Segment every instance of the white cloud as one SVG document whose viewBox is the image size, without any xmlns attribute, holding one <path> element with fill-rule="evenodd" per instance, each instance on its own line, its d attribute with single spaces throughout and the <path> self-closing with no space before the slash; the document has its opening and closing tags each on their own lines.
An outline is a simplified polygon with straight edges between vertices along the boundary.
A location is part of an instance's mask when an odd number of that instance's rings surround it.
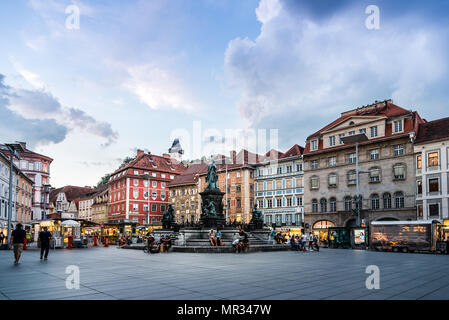
<svg viewBox="0 0 449 320">
<path fill-rule="evenodd" d="M 261 32 L 255 40 L 237 38 L 229 42 L 225 55 L 225 70 L 228 85 L 241 95 L 236 108 L 253 126 L 278 127 L 281 135 L 290 139 L 289 143 L 299 142 L 298 135 L 304 136 L 315 131 L 325 124 L 319 117 L 331 120 L 337 117 L 341 111 L 391 97 L 406 108 L 416 104 L 425 103 L 431 94 L 432 87 L 447 75 L 446 50 L 440 36 L 445 31 L 434 28 L 429 24 L 420 24 L 418 20 L 405 17 L 382 21 L 381 30 L 369 30 L 364 27 L 365 13 L 348 7 L 342 12 L 324 19 L 314 20 L 300 10 L 289 10 L 278 1 L 261 1 L 256 11 L 257 19 L 262 22 Z"/>
<path fill-rule="evenodd" d="M 152 109 L 177 109 L 191 111 L 198 109 L 198 105 L 194 101 L 190 93 L 178 76 L 168 71 L 154 65 L 147 64 L 147 65 L 134 66 L 127 69 L 130 77 L 125 81 L 125 86 L 140 98 L 140 100 Z"/>
</svg>

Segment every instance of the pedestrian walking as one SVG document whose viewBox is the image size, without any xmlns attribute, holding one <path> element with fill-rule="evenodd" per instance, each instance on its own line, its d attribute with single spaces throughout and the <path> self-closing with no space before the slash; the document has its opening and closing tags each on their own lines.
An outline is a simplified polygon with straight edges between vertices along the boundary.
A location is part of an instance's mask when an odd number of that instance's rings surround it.
<svg viewBox="0 0 449 320">
<path fill-rule="evenodd" d="M 26 233 L 22 228 L 22 224 L 18 223 L 15 230 L 11 232 L 11 241 L 10 245 L 14 246 L 13 247 L 14 254 L 15 260 L 14 264 L 18 266 L 20 258 L 23 250 L 23 245 L 26 237 Z"/>
<path fill-rule="evenodd" d="M 308 240 L 309 244 L 309 251 L 313 251 L 313 237 L 312 232 L 309 232 Z"/>
<path fill-rule="evenodd" d="M 3 244 L 5 237 L 3 233 L 4 232 L 0 232 L 0 246 L 3 245 Z"/>
<path fill-rule="evenodd" d="M 302 250 L 305 251 L 306 251 L 306 242 L 307 238 L 306 234 L 302 234 L 301 236 L 301 240 Z"/>
<path fill-rule="evenodd" d="M 43 227 L 43 231 L 42 231 L 39 233 L 38 240 L 40 244 L 41 249 L 40 256 L 41 261 L 42 260 L 44 256 L 44 260 L 47 260 L 50 246 L 50 241 L 52 237 L 52 234 L 49 232 L 47 227 Z"/>
</svg>

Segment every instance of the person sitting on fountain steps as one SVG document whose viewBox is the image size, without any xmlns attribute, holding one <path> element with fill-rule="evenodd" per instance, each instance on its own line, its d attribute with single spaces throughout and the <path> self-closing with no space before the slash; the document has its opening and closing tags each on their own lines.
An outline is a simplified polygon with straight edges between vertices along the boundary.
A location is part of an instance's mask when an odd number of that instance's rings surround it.
<svg viewBox="0 0 449 320">
<path fill-rule="evenodd" d="M 213 229 L 211 229 L 209 233 L 209 239 L 211 246 L 216 246 L 216 238 L 215 233 Z"/>
</svg>

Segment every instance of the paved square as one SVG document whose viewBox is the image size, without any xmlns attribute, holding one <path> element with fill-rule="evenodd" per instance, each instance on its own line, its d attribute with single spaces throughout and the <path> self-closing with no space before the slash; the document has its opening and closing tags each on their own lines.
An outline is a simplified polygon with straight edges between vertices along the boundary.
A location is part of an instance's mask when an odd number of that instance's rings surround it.
<svg viewBox="0 0 449 320">
<path fill-rule="evenodd" d="M 449 299 L 449 255 L 388 253 L 338 249 L 323 249 L 319 252 L 299 252 L 289 251 L 240 254 L 204 254 L 172 253 L 146 254 L 139 250 L 97 247 L 87 249 L 65 250 L 50 250 L 49 261 L 40 261 L 38 250 L 28 250 L 23 253 L 20 266 L 13 266 L 13 251 L 0 251 L 0 299 L 183 299 L 187 300 L 218 299 L 280 299 L 284 300 L 301 299 Z M 367 265 L 377 265 L 380 269 L 380 289 L 366 289 L 365 282 L 368 276 L 365 272 Z M 66 289 L 66 268 L 70 265 L 78 266 L 80 271 L 80 289 Z"/>
</svg>

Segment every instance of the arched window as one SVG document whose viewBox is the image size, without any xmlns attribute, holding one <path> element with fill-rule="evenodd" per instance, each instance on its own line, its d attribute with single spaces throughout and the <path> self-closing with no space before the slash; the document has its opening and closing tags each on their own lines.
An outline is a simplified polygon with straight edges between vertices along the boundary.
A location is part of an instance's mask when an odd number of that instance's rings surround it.
<svg viewBox="0 0 449 320">
<path fill-rule="evenodd" d="M 329 202 L 330 206 L 330 212 L 335 212 L 337 211 L 336 206 L 336 199 L 337 198 L 334 197 L 330 198 Z"/>
<path fill-rule="evenodd" d="M 327 200 L 324 198 L 323 197 L 320 201 L 320 206 L 321 212 L 327 212 Z"/>
<path fill-rule="evenodd" d="M 318 211 L 318 203 L 317 199 L 313 199 L 312 202 L 312 211 L 313 213 L 317 213 Z"/>
<path fill-rule="evenodd" d="M 313 229 L 327 229 L 331 227 L 335 227 L 335 224 L 333 222 L 326 220 L 320 220 L 313 224 Z"/>
<path fill-rule="evenodd" d="M 345 211 L 351 211 L 352 207 L 352 200 L 350 196 L 346 196 L 344 199 L 345 207 Z"/>
<path fill-rule="evenodd" d="M 371 209 L 374 210 L 378 210 L 380 205 L 379 202 L 379 196 L 378 194 L 374 194 L 372 195 L 371 196 Z"/>
<path fill-rule="evenodd" d="M 396 192 L 395 195 L 395 208 L 404 208 L 404 196 L 402 192 Z"/>
<path fill-rule="evenodd" d="M 384 193 L 383 196 L 383 208 L 386 209 L 391 209 L 392 205 L 391 207 L 391 194 L 389 193 Z"/>
</svg>

